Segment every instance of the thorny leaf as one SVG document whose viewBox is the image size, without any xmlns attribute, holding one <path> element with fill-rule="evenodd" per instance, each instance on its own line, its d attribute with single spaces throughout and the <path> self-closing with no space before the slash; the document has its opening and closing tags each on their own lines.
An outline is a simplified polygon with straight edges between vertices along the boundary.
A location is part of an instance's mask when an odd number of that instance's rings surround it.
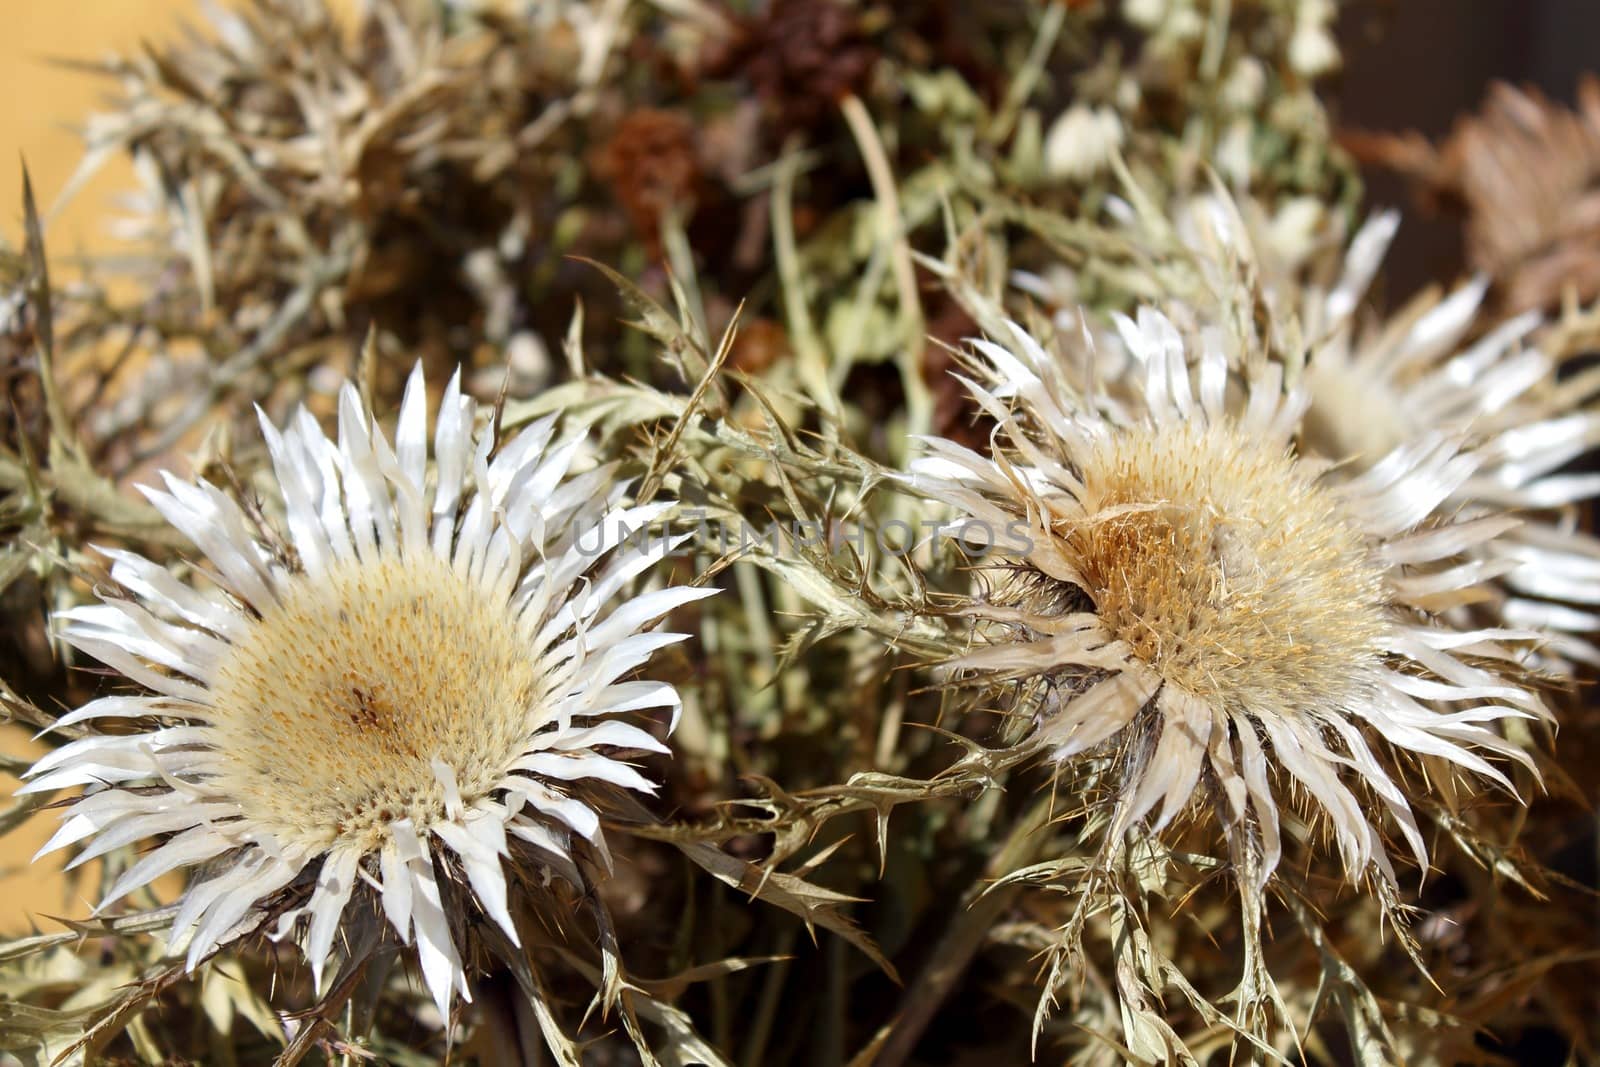
<svg viewBox="0 0 1600 1067">
<path fill-rule="evenodd" d="M 714 379 L 712 368 L 713 357 L 694 335 L 692 322 L 688 327 L 626 277 L 607 265 L 581 257 L 575 258 L 599 271 L 617 287 L 630 307 L 640 314 L 641 318 L 632 324 L 659 342 L 672 359 L 681 363 L 686 379 L 704 381 L 708 386 Z"/>
<path fill-rule="evenodd" d="M 1303 903 L 1290 899 L 1289 907 L 1306 937 L 1317 950 L 1321 963 L 1322 974 L 1317 993 L 1317 1004 L 1329 998 L 1341 1015 L 1357 1062 L 1376 1064 L 1396 1064 L 1400 1062 L 1393 1052 L 1395 1042 L 1376 999 L 1361 978 L 1331 946 L 1320 924 Z"/>
<path fill-rule="evenodd" d="M 672 1002 L 679 998 L 689 986 L 765 965 L 779 962 L 791 958 L 783 956 L 770 956 L 747 958 L 730 958 L 694 967 L 664 979 L 633 979 L 635 986 L 658 1000 Z"/>
<path fill-rule="evenodd" d="M 624 1024 L 639 1054 L 646 1064 L 659 1064 L 663 1067 L 731 1067 L 721 1054 L 700 1035 L 687 1014 L 638 985 L 628 981 L 620 989 Z M 637 1023 L 640 1016 L 657 1025 L 665 1032 L 665 1044 L 658 1048 L 647 1039 Z M 591 965 L 567 955 L 568 962 L 581 971 L 588 972 L 591 978 L 596 978 Z"/>
<path fill-rule="evenodd" d="M 726 884 L 751 897 L 783 909 L 801 918 L 809 929 L 819 926 L 839 936 L 869 958 L 890 977 L 899 981 L 895 968 L 871 940 L 849 919 L 839 913 L 839 909 L 861 899 L 817 886 L 800 878 L 738 859 L 710 845 L 694 841 L 672 841 L 673 845 L 692 861 Z"/>
<path fill-rule="evenodd" d="M 922 781 L 871 772 L 858 772 L 844 785 L 787 794 L 769 780 L 756 779 L 769 794 L 768 798 L 729 800 L 727 809 L 754 808 L 765 814 L 756 818 L 723 816 L 708 825 L 660 825 L 629 828 L 637 835 L 678 844 L 694 843 L 717 844 L 744 836 L 773 835 L 774 841 L 767 864 L 779 865 L 800 852 L 833 818 L 867 811 L 874 814 L 881 860 L 885 858 L 888 816 L 897 806 L 951 797 L 968 797 L 993 783 L 992 773 L 971 765 L 941 779 Z"/>
<path fill-rule="evenodd" d="M 46 410 L 51 430 L 51 441 L 75 457 L 82 457 L 75 426 L 67 414 L 60 395 L 56 367 L 53 298 L 43 236 L 43 227 L 37 210 L 30 175 L 23 165 L 23 194 L 25 253 L 30 269 L 29 298 L 33 313 L 39 378 L 44 393 Z"/>
</svg>

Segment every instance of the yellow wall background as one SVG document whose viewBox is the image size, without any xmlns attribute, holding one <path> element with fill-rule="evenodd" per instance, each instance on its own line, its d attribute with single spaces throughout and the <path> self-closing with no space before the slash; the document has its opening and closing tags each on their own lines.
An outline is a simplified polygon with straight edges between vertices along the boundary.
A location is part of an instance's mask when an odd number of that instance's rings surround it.
<svg viewBox="0 0 1600 1067">
<path fill-rule="evenodd" d="M 95 60 L 112 52 L 136 50 L 142 40 L 169 39 L 181 18 L 197 11 L 194 0 L 0 0 L 5 29 L 0 35 L 0 233 L 13 245 L 21 243 L 21 161 L 28 165 L 40 210 L 46 212 L 80 160 L 82 143 L 74 128 L 103 101 L 110 82 L 52 64 L 53 59 Z M 83 917 L 91 904 L 78 898 L 52 866 L 29 867 L 28 861 L 58 820 L 52 812 L 0 840 L 0 933 L 24 933 L 33 921 L 50 926 L 40 913 Z M 103 222 L 115 191 L 131 187 L 131 175 L 120 159 L 80 192 L 50 224 L 45 238 L 52 260 L 107 247 Z M 0 746 L 13 753 L 27 746 L 26 737 L 14 730 L 0 738 Z M 0 796 L 8 796 L 16 783 L 0 775 Z"/>
<path fill-rule="evenodd" d="M 136 50 L 141 41 L 169 38 L 179 21 L 198 9 L 193 0 L 3 0 L 4 32 L 0 34 L 0 230 L 13 243 L 21 236 L 21 160 L 28 164 L 41 210 L 47 209 L 78 163 L 82 145 L 74 127 L 106 97 L 110 82 L 53 64 L 54 59 L 96 60 L 115 52 Z M 80 194 L 61 216 L 53 220 L 47 237 L 54 257 L 103 246 L 100 220 L 108 209 L 110 193 L 131 183 L 126 168 L 116 164 Z"/>
</svg>

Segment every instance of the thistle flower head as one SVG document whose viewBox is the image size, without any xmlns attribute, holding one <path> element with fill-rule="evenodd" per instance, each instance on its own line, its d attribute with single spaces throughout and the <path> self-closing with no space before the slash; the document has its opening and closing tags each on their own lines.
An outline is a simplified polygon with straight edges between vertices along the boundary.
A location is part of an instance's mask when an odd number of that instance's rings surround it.
<svg viewBox="0 0 1600 1067">
<path fill-rule="evenodd" d="M 87 734 L 38 760 L 25 791 L 86 787 L 43 852 L 85 842 L 74 863 L 138 841 L 159 840 L 112 884 L 102 908 L 175 869 L 205 867 L 183 893 L 170 936 L 192 967 L 220 946 L 277 918 L 274 937 L 304 927 L 303 947 L 318 984 L 355 895 L 372 893 L 401 941 L 415 941 L 425 982 L 445 1016 L 454 990 L 469 995 L 446 879 L 462 875 L 476 906 L 514 944 L 520 943 L 505 866 L 532 863 L 579 882 L 579 841 L 605 855 L 599 818 L 587 792 L 594 784 L 649 792 L 652 784 L 619 757 L 618 750 L 666 751 L 656 737 L 620 718 L 629 711 L 680 706 L 669 684 L 621 680 L 681 635 L 649 632 L 648 623 L 706 591 L 674 587 L 618 602 L 623 588 L 670 549 L 670 539 L 625 538 L 670 505 L 626 506 L 613 464 L 571 475 L 583 432 L 558 437 L 554 418 L 536 423 L 500 447 L 452 378 L 437 416 L 430 478 L 425 389 L 419 366 L 407 385 L 393 447 L 348 382 L 340 395 L 338 437 L 331 441 L 304 409 L 282 434 L 262 416 L 288 534 L 280 537 L 213 485 L 170 477 L 148 498 L 199 550 L 215 591 L 206 591 L 138 555 L 107 549 L 122 595 L 64 613 L 64 639 L 149 691 L 97 699 L 62 717 L 59 727 L 122 719 L 122 732 Z"/>
<path fill-rule="evenodd" d="M 1244 246 L 1254 243 L 1269 300 L 1292 308 L 1308 327 L 1306 364 L 1302 382 L 1309 406 L 1299 435 L 1302 448 L 1354 473 L 1367 470 L 1396 448 L 1412 447 L 1439 431 L 1457 435 L 1471 444 L 1477 468 L 1449 496 L 1448 506 L 1466 518 L 1514 509 L 1524 522 L 1480 551 L 1486 571 L 1497 571 L 1475 613 L 1494 624 L 1539 630 L 1539 667 L 1566 674 L 1575 662 L 1600 663 L 1590 636 L 1600 626 L 1600 542 L 1579 530 L 1571 508 L 1600 492 L 1600 475 L 1569 472 L 1568 465 L 1600 442 L 1600 411 L 1594 410 L 1600 375 L 1588 370 L 1561 379 L 1559 360 L 1532 341 L 1542 319 L 1535 311 L 1490 324 L 1481 320 L 1488 280 L 1475 278 L 1442 295 L 1426 291 L 1389 317 L 1364 319 L 1356 313 L 1398 227 L 1398 215 L 1383 212 L 1363 225 L 1345 249 L 1336 243 L 1323 258 L 1335 269 L 1331 286 L 1302 277 L 1319 267 L 1259 253 L 1263 244 L 1234 213 L 1235 235 Z"/>
<path fill-rule="evenodd" d="M 1193 352 L 1166 317 L 1147 309 L 1118 327 L 1136 369 L 1115 400 L 1074 391 L 1052 357 L 1014 324 L 1004 345 L 979 341 L 972 395 L 999 424 L 992 458 L 936 439 L 914 469 L 914 484 L 964 513 L 951 529 L 969 542 L 988 541 L 1000 554 L 994 591 L 971 607 L 1005 635 L 952 663 L 985 679 L 1044 682 L 1033 738 L 1061 760 L 1101 753 L 1120 770 L 1110 841 L 1146 818 L 1157 832 L 1189 809 L 1198 791 L 1210 795 L 1231 842 L 1264 881 L 1280 860 L 1278 782 L 1287 777 L 1325 814 L 1352 878 L 1370 869 L 1394 879 L 1380 836 L 1366 813 L 1362 794 L 1378 798 L 1421 863 L 1427 858 L 1411 804 L 1368 738 L 1510 785 L 1484 752 L 1527 758 L 1485 725 L 1503 717 L 1546 714 L 1514 670 L 1482 666 L 1512 660 L 1513 633 L 1442 626 L 1435 613 L 1474 594 L 1479 572 L 1456 557 L 1504 533 L 1512 521 L 1498 515 L 1458 524 L 1440 506 L 1475 472 L 1477 459 L 1440 435 L 1394 451 L 1359 477 L 1341 478 L 1292 447 L 1307 399 L 1283 388 L 1281 369 L 1262 360 L 1241 376 L 1206 332 Z"/>
<path fill-rule="evenodd" d="M 1394 211 L 1376 214 L 1346 243 L 1336 215 L 1314 201 L 1292 201 L 1271 215 L 1255 200 L 1234 201 L 1221 192 L 1188 201 L 1177 214 L 1177 230 L 1194 253 L 1207 288 L 1240 319 L 1250 318 L 1242 351 L 1264 345 L 1291 367 L 1308 406 L 1296 438 L 1302 451 L 1337 464 L 1335 477 L 1359 475 L 1400 447 L 1415 447 L 1439 432 L 1457 437 L 1472 450 L 1477 469 L 1453 491 L 1446 506 L 1463 518 L 1515 511 L 1524 522 L 1478 550 L 1484 579 L 1469 615 L 1479 624 L 1537 630 L 1539 645 L 1528 661 L 1550 675 L 1570 675 L 1578 663 L 1600 663 L 1591 635 L 1600 625 L 1600 541 L 1579 530 L 1574 506 L 1600 493 L 1600 475 L 1570 472 L 1568 465 L 1600 442 L 1600 373 L 1588 369 L 1564 376 L 1561 358 L 1536 341 L 1543 321 L 1537 311 L 1491 322 L 1482 313 L 1489 280 L 1475 277 L 1447 292 L 1426 290 L 1386 317 L 1370 313 L 1365 298 L 1401 221 Z M 1254 307 L 1266 308 L 1259 343 L 1251 338 L 1258 327 Z"/>
</svg>

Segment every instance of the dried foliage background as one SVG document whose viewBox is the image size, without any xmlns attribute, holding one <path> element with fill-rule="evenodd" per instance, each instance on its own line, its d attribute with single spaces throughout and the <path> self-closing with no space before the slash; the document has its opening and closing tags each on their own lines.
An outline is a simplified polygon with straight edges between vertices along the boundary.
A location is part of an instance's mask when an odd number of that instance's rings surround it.
<svg viewBox="0 0 1600 1067">
<path fill-rule="evenodd" d="M 0 110 L 0 141 L 26 161 L 45 198 L 63 186 L 77 167 L 84 149 L 78 123 L 102 101 L 104 87 L 53 60 L 66 57 L 90 58 L 135 46 L 151 20 L 175 19 L 193 10 L 187 0 L 156 0 L 136 11 L 116 0 L 92 0 L 73 7 L 39 7 L 0 40 L 0 84 L 10 105 Z M 13 934 L 25 932 L 34 917 L 61 913 L 73 899 L 66 884 L 27 864 L 34 851 L 48 838 L 56 819 L 45 815 L 0 841 L 0 930 Z M 106 208 L 134 179 L 130 162 L 115 160 L 50 222 L 52 247 L 59 260 L 82 253 L 107 253 L 115 244 L 105 225 Z M 0 203 L 8 206 L 0 219 L 0 229 L 13 239 L 22 233 L 22 170 L 0 167 Z M 17 756 L 32 750 L 27 743 L 28 731 L 12 728 L 2 733 L 4 751 Z"/>
<path fill-rule="evenodd" d="M 1090 949 L 1043 1015 L 1040 979 L 1103 821 L 1103 782 L 1056 782 L 1006 720 L 1004 695 L 951 688 L 933 664 L 963 649 L 968 630 L 949 607 L 971 578 L 954 552 L 851 551 L 846 535 L 886 536 L 929 505 L 895 488 L 917 432 L 983 443 L 989 428 L 951 377 L 954 347 L 1007 312 L 1049 334 L 1051 313 L 1080 304 L 1099 313 L 1170 295 L 1203 302 L 1216 280 L 1169 223 L 1169 209 L 1218 186 L 1271 208 L 1310 204 L 1312 244 L 1336 244 L 1356 223 L 1360 157 L 1401 169 L 1462 211 L 1474 265 L 1494 282 L 1496 316 L 1535 306 L 1553 317 L 1544 341 L 1564 360 L 1592 349 L 1600 230 L 1588 216 L 1596 166 L 1594 89 L 1575 110 L 1500 88 L 1447 144 L 1337 137 L 1315 88 L 1338 64 L 1322 0 L 996 3 L 670 0 L 473 4 L 372 0 L 346 18 L 314 0 L 253 0 L 79 75 L 104 89 L 80 174 L 130 158 L 140 183 L 114 224 L 131 249 L 59 285 L 61 246 L 28 205 L 25 240 L 0 252 L 0 349 L 10 414 L 0 433 L 4 697 L 11 717 L 36 728 L 110 684 L 49 640 L 47 612 L 86 601 L 104 568 L 87 546 L 113 542 L 176 561 L 183 546 L 129 487 L 166 466 L 246 489 L 264 468 L 253 405 L 280 421 L 299 402 L 328 414 L 338 379 L 355 375 L 381 411 L 394 411 L 404 375 L 419 357 L 440 383 L 455 364 L 510 428 L 552 411 L 594 416 L 601 447 L 649 490 L 666 488 L 709 519 L 681 575 L 709 574 L 726 592 L 673 621 L 697 636 L 669 661 L 687 708 L 656 804 L 614 813 L 623 863 L 601 890 L 621 951 L 581 923 L 553 923 L 523 973 L 487 973 L 478 1005 L 447 1036 L 402 965 L 369 963 L 319 999 L 291 953 L 252 938 L 187 977 L 160 953 L 157 899 L 116 916 L 0 945 L 0 1056 L 7 1062 L 547 1062 L 524 991 L 561 1019 L 568 1062 L 799 1064 L 1027 1062 L 1124 1063 L 1164 1044 L 1175 1062 L 1585 1062 L 1600 1041 L 1595 1025 L 1595 717 L 1581 696 L 1565 695 L 1558 746 L 1540 748 L 1547 784 L 1528 809 L 1452 795 L 1432 812 L 1441 868 L 1414 899 L 1386 909 L 1304 848 L 1292 887 L 1271 901 L 1266 968 L 1279 985 L 1284 1025 L 1239 1025 L 1230 993 L 1251 966 L 1233 898 L 1198 825 L 1132 853 L 1093 913 Z M 618 958 L 630 981 L 624 1013 L 584 1010 Z M 827 545 L 739 540 L 740 531 L 801 525 L 831 532 Z M 124 849 L 79 876 L 84 899 L 133 856 Z M 31 796 L 0 813 L 8 832 L 36 813 Z M 1227 293 L 1246 307 L 1261 294 L 1244 270 Z"/>
</svg>

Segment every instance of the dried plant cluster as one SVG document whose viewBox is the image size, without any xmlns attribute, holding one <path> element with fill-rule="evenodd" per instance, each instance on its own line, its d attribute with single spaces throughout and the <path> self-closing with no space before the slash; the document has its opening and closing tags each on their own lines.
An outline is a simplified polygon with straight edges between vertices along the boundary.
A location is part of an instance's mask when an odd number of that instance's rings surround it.
<svg viewBox="0 0 1600 1067">
<path fill-rule="evenodd" d="M 94 72 L 110 79 L 83 168 L 129 153 L 145 183 L 111 219 L 127 248 L 64 279 L 29 191 L 21 247 L 0 249 L 0 353 L 9 403 L 0 449 L 0 693 L 15 736 L 36 732 L 2 830 L 45 819 L 56 829 L 32 871 L 71 871 L 57 922 L 0 944 L 0 1063 L 751 1064 L 1574 1063 L 1596 1055 L 1595 718 L 1585 694 L 1600 616 L 1600 544 L 1587 531 L 1600 382 L 1588 365 L 1594 103 L 1587 87 L 1576 111 L 1503 89 L 1445 152 L 1381 141 L 1384 153 L 1463 199 L 1476 277 L 1387 308 L 1372 294 L 1398 217 L 1360 214 L 1360 183 L 1316 91 L 1340 63 L 1330 0 L 916 3 L 670 0 L 248 2 Z"/>
</svg>

